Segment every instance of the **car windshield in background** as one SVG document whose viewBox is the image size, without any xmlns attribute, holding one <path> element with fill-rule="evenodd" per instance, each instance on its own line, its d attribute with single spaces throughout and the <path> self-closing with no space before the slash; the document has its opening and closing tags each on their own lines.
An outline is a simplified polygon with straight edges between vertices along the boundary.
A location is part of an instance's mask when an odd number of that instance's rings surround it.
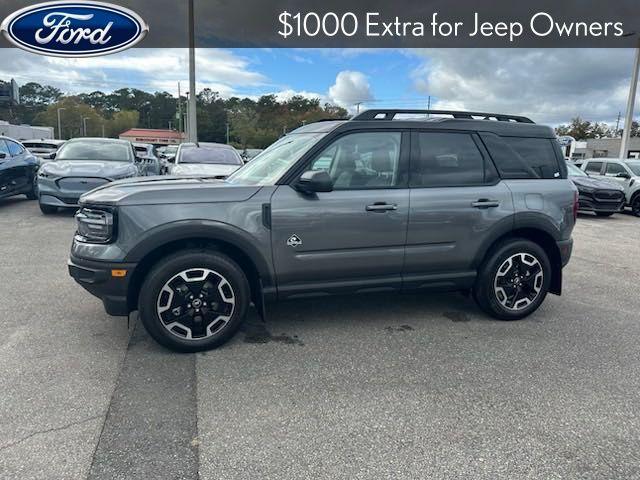
<svg viewBox="0 0 640 480">
<path fill-rule="evenodd" d="M 233 173 L 226 181 L 233 184 L 254 185 L 272 185 L 313 145 L 320 139 L 326 135 L 326 131 L 321 133 L 309 133 L 291 134 L 282 138 L 270 146 L 254 159 L 242 168 Z"/>
<path fill-rule="evenodd" d="M 23 141 L 23 145 L 27 148 L 49 149 L 57 149 L 58 145 L 54 144 L 44 143 L 24 142 Z"/>
<path fill-rule="evenodd" d="M 185 148 L 181 151 L 179 161 L 180 164 L 216 164 L 241 165 L 242 163 L 241 159 L 235 151 L 229 148 L 204 148 L 188 147 L 190 148 Z"/>
<path fill-rule="evenodd" d="M 132 162 L 132 153 L 130 145 L 124 143 L 93 141 L 80 141 L 76 142 L 69 142 L 60 148 L 56 160 L 63 160 L 67 161 L 76 160 L 117 161 L 128 162 Z"/>
<path fill-rule="evenodd" d="M 567 167 L 569 176 L 588 176 L 587 174 L 575 165 L 567 162 Z"/>
<path fill-rule="evenodd" d="M 631 161 L 633 162 L 628 162 L 626 163 L 627 165 L 632 171 L 635 175 L 640 175 L 640 161 Z"/>
</svg>

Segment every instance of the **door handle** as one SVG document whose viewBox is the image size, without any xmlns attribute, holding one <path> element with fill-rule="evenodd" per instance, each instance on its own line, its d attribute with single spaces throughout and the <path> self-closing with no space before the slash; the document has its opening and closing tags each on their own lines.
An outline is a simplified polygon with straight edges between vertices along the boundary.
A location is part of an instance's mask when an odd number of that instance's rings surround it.
<svg viewBox="0 0 640 480">
<path fill-rule="evenodd" d="M 472 202 L 471 207 L 484 209 L 485 208 L 492 208 L 500 206 L 500 202 L 495 200 L 483 199 L 479 199 L 478 201 L 474 202 Z"/>
<path fill-rule="evenodd" d="M 382 212 L 394 210 L 397 210 L 397 204 L 389 204 L 382 202 L 377 202 L 373 204 L 366 206 L 366 211 L 377 212 Z"/>
</svg>

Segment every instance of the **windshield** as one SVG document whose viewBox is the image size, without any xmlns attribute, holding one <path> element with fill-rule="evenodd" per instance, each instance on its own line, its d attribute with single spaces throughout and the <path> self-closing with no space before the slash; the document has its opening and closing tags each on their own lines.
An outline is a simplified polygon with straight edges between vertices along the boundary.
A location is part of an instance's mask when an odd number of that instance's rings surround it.
<svg viewBox="0 0 640 480">
<path fill-rule="evenodd" d="M 586 173 L 575 165 L 571 163 L 567 162 L 567 167 L 569 176 L 588 176 Z"/>
<path fill-rule="evenodd" d="M 68 161 L 77 160 L 115 161 L 130 162 L 133 160 L 132 150 L 130 144 L 115 142 L 109 142 L 97 140 L 91 141 L 80 141 L 68 142 L 61 147 L 55 159 Z"/>
<path fill-rule="evenodd" d="M 640 176 L 640 161 L 633 161 L 631 162 L 626 162 L 627 166 L 631 169 L 634 174 Z"/>
<path fill-rule="evenodd" d="M 178 164 L 217 164 L 240 165 L 242 164 L 241 159 L 234 149 L 226 148 L 204 148 L 188 147 L 181 150 Z"/>
<path fill-rule="evenodd" d="M 326 131 L 321 133 L 293 134 L 285 136 L 273 144 L 256 157 L 253 160 L 230 176 L 226 181 L 233 184 L 254 185 L 274 185 L 277 180 L 281 178 L 288 169 L 313 145 L 320 139 L 326 135 Z"/>
</svg>

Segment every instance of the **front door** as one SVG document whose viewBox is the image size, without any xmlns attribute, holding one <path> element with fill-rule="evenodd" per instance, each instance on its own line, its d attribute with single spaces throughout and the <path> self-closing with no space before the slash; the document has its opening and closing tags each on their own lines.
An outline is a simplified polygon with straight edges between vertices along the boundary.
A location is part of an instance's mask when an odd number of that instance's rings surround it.
<svg viewBox="0 0 640 480">
<path fill-rule="evenodd" d="M 279 296 L 283 298 L 296 295 L 387 288 L 400 288 L 409 204 L 409 193 L 406 187 L 408 150 L 404 152 L 408 137 L 400 131 L 350 132 L 333 141 L 309 162 L 305 170 L 327 170 L 334 182 L 334 191 L 306 195 L 287 185 L 279 186 L 272 197 L 272 244 Z"/>
<path fill-rule="evenodd" d="M 477 137 L 467 132 L 413 131 L 412 136 L 410 179 L 410 210 L 404 274 L 405 288 L 437 287 L 448 288 L 467 288 L 471 283 L 475 275 L 473 264 L 484 242 L 501 224 L 510 229 L 514 210 L 511 192 L 505 184 L 499 181 L 496 171 Z"/>
</svg>

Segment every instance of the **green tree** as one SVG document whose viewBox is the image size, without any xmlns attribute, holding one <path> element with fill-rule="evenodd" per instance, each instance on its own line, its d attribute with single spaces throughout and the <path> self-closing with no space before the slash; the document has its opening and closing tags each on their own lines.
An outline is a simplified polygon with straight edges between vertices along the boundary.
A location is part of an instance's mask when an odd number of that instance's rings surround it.
<svg viewBox="0 0 640 480">
<path fill-rule="evenodd" d="M 94 108 L 80 101 L 78 97 L 72 96 L 70 97 L 65 97 L 58 102 L 50 105 L 43 111 L 37 114 L 34 120 L 36 124 L 53 127 L 57 130 L 57 111 L 59 107 L 64 109 L 61 113 L 62 138 L 66 139 L 77 137 L 84 136 L 83 127 L 86 117 L 87 136 L 102 136 L 102 126 L 105 120 Z"/>
</svg>

